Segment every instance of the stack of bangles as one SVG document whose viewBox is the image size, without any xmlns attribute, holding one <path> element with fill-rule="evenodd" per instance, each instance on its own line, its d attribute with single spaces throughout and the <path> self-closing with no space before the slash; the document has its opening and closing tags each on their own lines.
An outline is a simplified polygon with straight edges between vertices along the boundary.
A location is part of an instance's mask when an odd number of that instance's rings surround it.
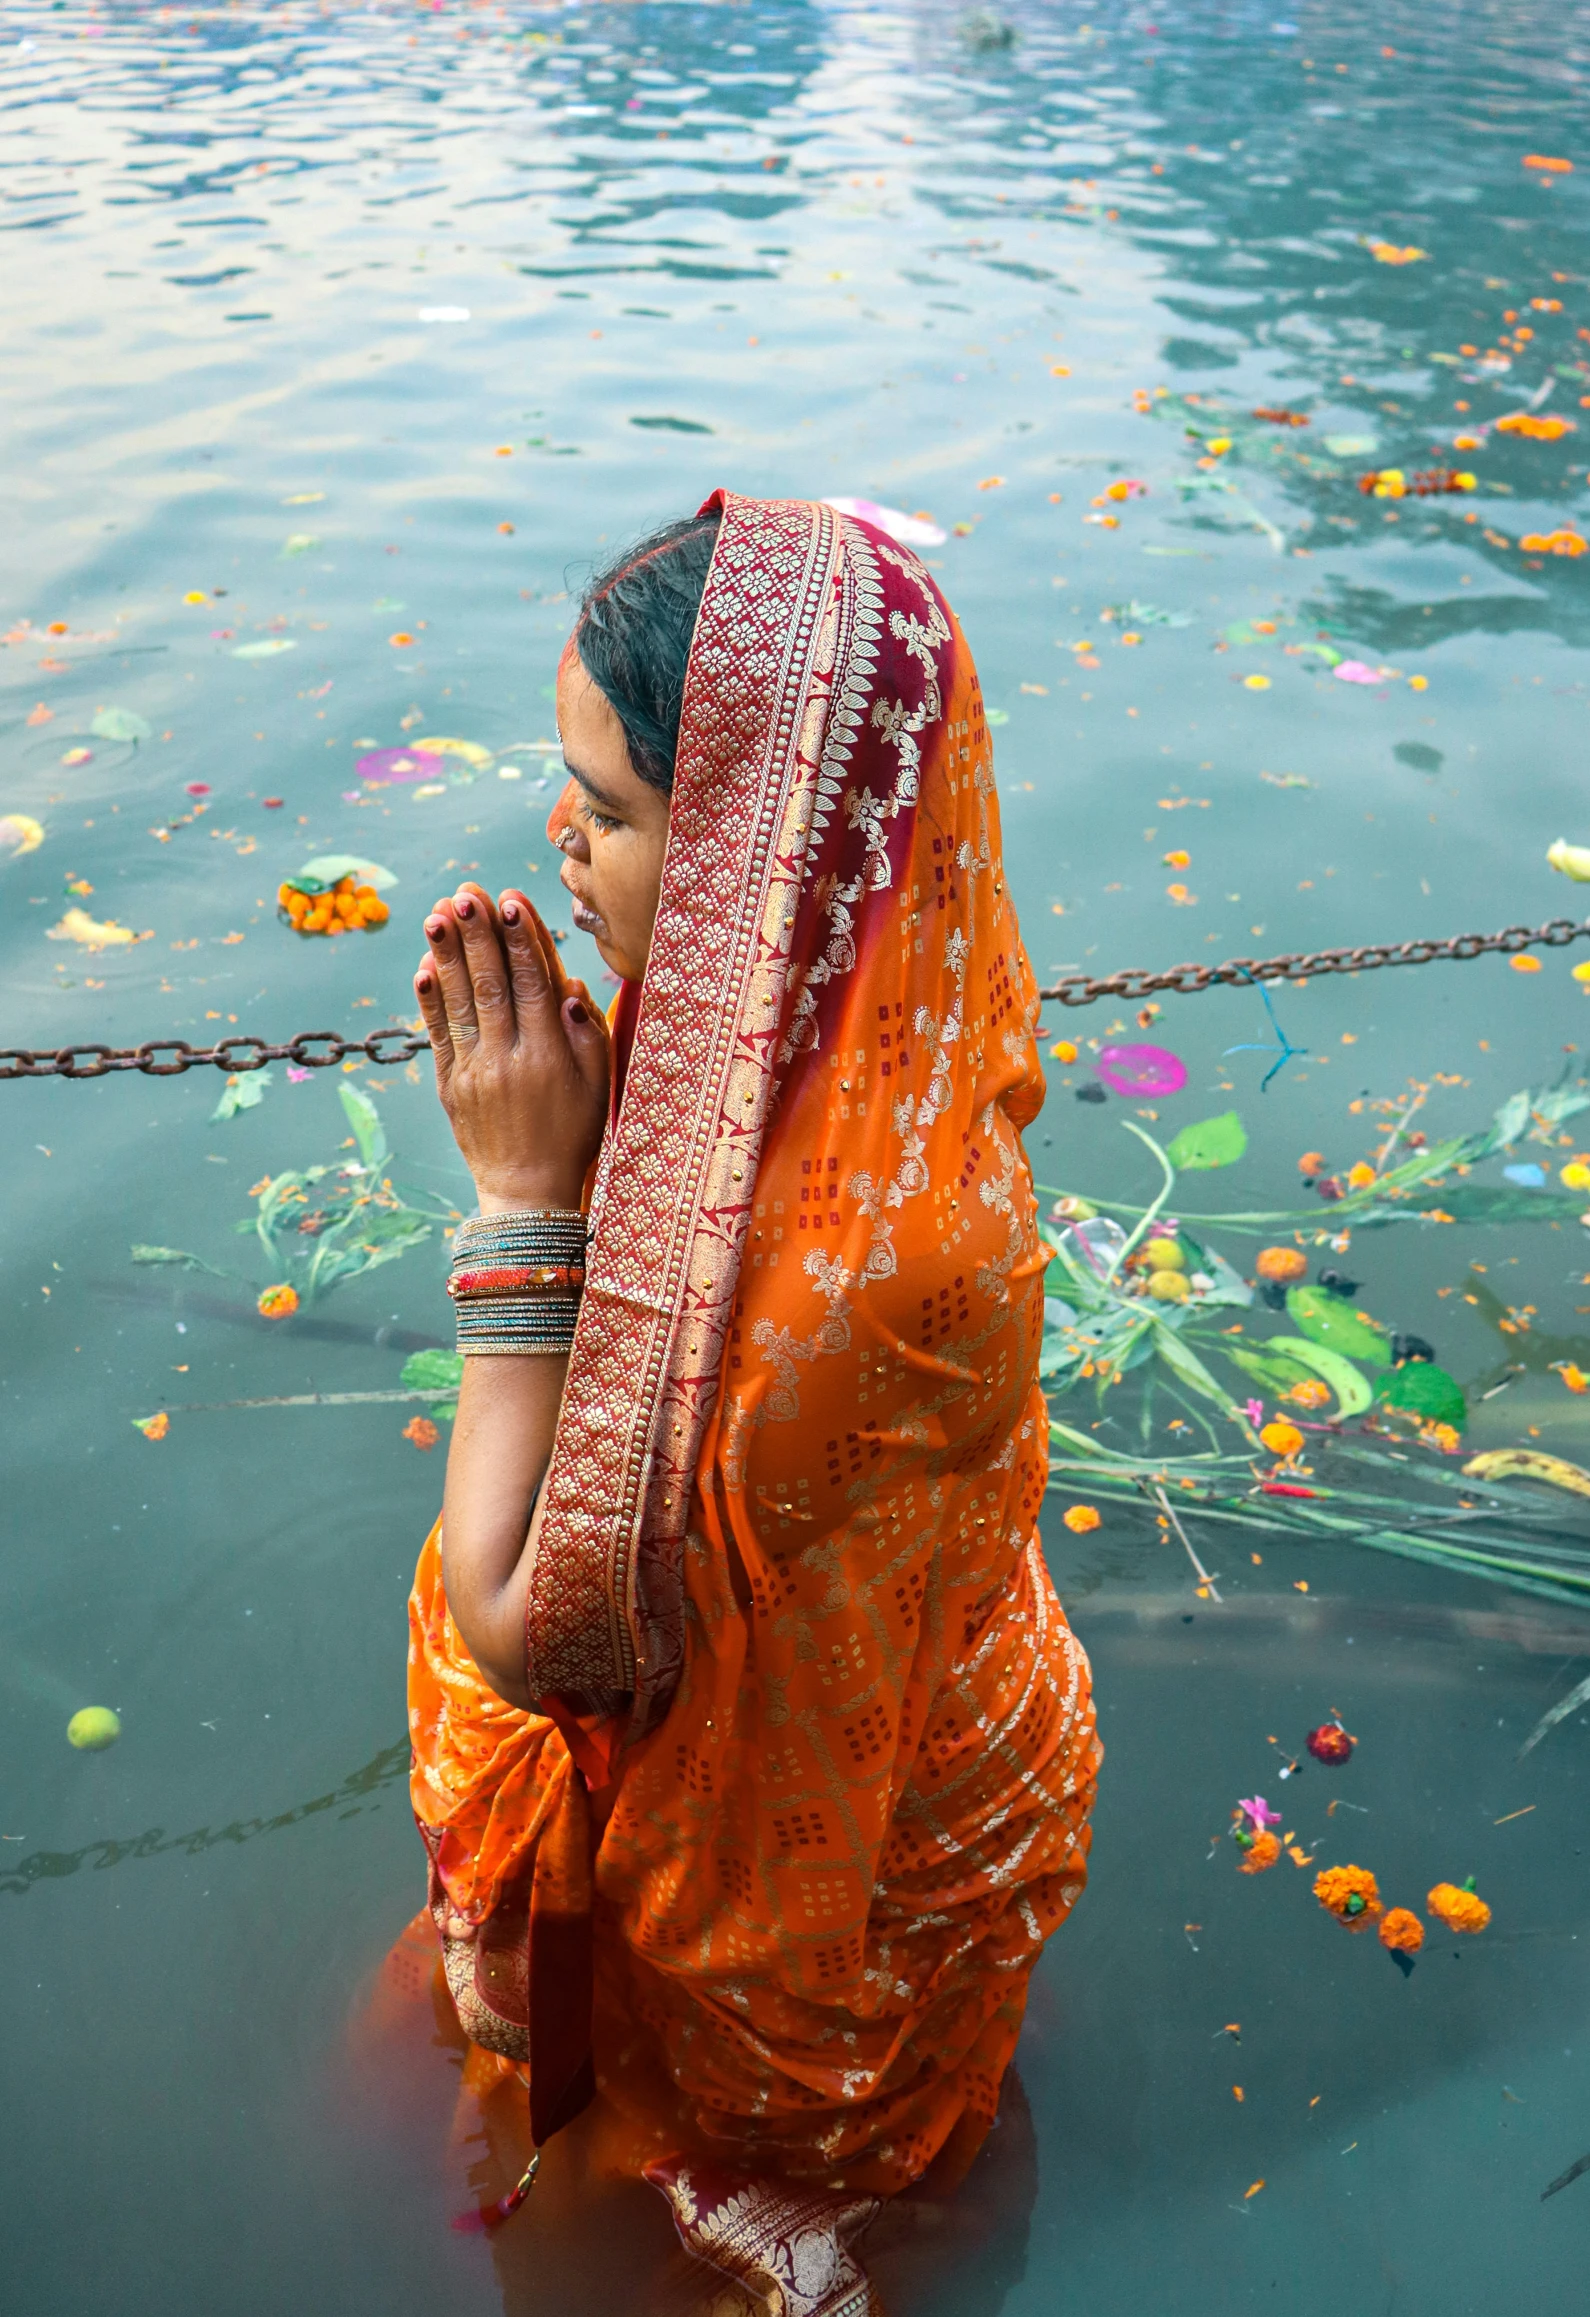
<svg viewBox="0 0 1590 2317">
<path fill-rule="evenodd" d="M 580 1211 L 547 1209 L 474 1216 L 460 1224 L 455 1234 L 448 1292 L 455 1305 L 458 1352 L 469 1356 L 566 1354 L 572 1346 L 584 1280 L 588 1226 Z"/>
</svg>

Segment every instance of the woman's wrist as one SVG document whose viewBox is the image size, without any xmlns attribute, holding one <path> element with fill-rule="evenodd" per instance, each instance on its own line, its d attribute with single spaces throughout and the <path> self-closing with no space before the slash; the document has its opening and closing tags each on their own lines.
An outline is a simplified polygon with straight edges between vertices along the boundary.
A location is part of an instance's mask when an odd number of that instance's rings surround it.
<svg viewBox="0 0 1590 2317">
<path fill-rule="evenodd" d="M 570 1179 L 566 1174 L 538 1173 L 510 1176 L 494 1174 L 475 1178 L 477 1209 L 483 1216 L 537 1209 L 577 1212 L 582 1208 L 583 1178 Z"/>
</svg>

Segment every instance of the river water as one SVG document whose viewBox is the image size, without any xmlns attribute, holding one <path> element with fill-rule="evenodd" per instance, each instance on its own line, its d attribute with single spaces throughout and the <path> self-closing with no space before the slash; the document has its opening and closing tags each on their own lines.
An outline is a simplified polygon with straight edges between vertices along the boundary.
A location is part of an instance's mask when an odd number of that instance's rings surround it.
<svg viewBox="0 0 1590 2317">
<path fill-rule="evenodd" d="M 710 491 L 865 496 L 935 522 L 930 558 L 973 641 L 994 723 L 1008 865 L 1042 975 L 1488 930 L 1581 913 L 1545 849 L 1590 837 L 1584 805 L 1590 419 L 1589 128 L 1583 19 L 1541 6 L 1127 7 L 584 6 L 140 7 L 15 0 L 0 30 L 4 556 L 0 677 L 0 1032 L 12 1045 L 368 1030 L 404 1020 L 422 910 L 466 869 L 561 900 L 542 826 L 554 779 L 552 672 L 590 559 Z M 6 2299 L 20 2311 L 573 2313 L 688 2304 L 649 2191 L 615 2192 L 565 2227 L 527 2213 L 494 2248 L 447 2229 L 483 2151 L 452 2124 L 457 2057 L 412 2026 L 400 2061 L 370 2059 L 369 1990 L 423 1883 L 404 1793 L 403 1599 L 442 1463 L 403 1434 L 421 1403 L 221 1407 L 319 1393 L 396 1393 L 404 1354 L 445 1336 L 438 1234 L 282 1323 L 254 1311 L 274 1272 L 249 1227 L 259 1180 L 347 1158 L 343 1087 L 369 1092 L 415 1205 L 445 1210 L 466 1187 L 421 1070 L 291 1073 L 278 1063 L 258 1102 L 218 1119 L 219 1073 L 5 1087 L 6 1638 L 0 1650 L 0 1933 L 7 1959 Z M 1520 1761 L 1521 1739 L 1590 1655 L 1583 1614 L 1351 1548 L 1213 1538 L 1219 1605 L 1145 1523 L 1115 1511 L 1085 1540 L 1054 1524 L 1054 1567 L 1095 1661 L 1107 1747 L 1092 1890 L 1039 1969 L 1015 2097 L 959 2212 L 877 2265 L 893 2317 L 1474 2311 L 1576 2302 L 1590 2180 L 1538 2199 L 1589 2143 L 1581 1716 Z M 1301 1153 L 1349 1168 L 1413 1093 L 1432 1139 L 1577 1069 L 1587 1024 L 1570 948 L 1529 973 L 1495 957 L 1278 992 L 1289 1057 L 1252 988 L 1053 1016 L 1053 1037 L 1152 1036 L 1187 1062 L 1188 1087 L 1158 1107 L 1076 1102 L 1092 1056 L 1061 1062 L 1031 1148 L 1051 1187 L 1141 1199 L 1158 1180 L 1125 1115 L 1158 1133 L 1236 1107 L 1250 1148 L 1201 1206 L 1293 1206 Z M 1352 1254 L 1376 1313 L 1426 1338 L 1471 1393 L 1470 1445 L 1590 1449 L 1572 1365 L 1590 1253 L 1577 1223 L 1365 1233 Z M 1482 1939 L 1432 1938 L 1411 1975 L 1323 1919 L 1295 1867 L 1249 1882 L 1220 1838 L 1250 1787 L 1279 1796 L 1304 1854 L 1372 1860 L 1399 1896 L 1475 1873 L 1496 1914 Z M 391 923 L 333 942 L 276 922 L 277 882 L 337 854 L 390 871 Z M 1275 1767 L 1333 1709 L 1361 1740 L 1349 1771 L 1278 1786 Z M 1472 472 L 1473 490 L 1374 497 L 1361 476 Z M 91 1703 L 122 1717 L 112 1750 L 73 1751 L 64 1724 Z M 133 1245 L 197 1254 L 209 1271 L 130 1260 Z"/>
</svg>

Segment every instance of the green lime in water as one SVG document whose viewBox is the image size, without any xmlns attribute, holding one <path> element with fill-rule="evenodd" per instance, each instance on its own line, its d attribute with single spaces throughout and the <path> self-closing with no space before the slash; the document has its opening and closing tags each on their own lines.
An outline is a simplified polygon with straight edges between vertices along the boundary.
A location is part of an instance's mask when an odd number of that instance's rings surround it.
<svg viewBox="0 0 1590 2317">
<path fill-rule="evenodd" d="M 68 1725 L 67 1734 L 70 1744 L 79 1750 L 102 1750 L 114 1744 L 121 1734 L 121 1724 L 118 1716 L 110 1707 L 90 1706 L 81 1709 L 73 1715 Z"/>
</svg>

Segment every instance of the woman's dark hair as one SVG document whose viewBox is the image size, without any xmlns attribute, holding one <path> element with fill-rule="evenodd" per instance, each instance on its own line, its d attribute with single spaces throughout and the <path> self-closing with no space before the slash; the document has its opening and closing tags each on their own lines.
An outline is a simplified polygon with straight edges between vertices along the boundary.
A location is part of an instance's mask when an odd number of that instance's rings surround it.
<svg viewBox="0 0 1590 2317">
<path fill-rule="evenodd" d="M 661 528 L 596 573 L 584 592 L 573 638 L 582 666 L 612 706 L 623 727 L 633 768 L 639 778 L 668 794 L 672 789 L 687 663 L 695 625 L 718 532 L 719 516 L 714 514 L 681 520 Z"/>
</svg>

